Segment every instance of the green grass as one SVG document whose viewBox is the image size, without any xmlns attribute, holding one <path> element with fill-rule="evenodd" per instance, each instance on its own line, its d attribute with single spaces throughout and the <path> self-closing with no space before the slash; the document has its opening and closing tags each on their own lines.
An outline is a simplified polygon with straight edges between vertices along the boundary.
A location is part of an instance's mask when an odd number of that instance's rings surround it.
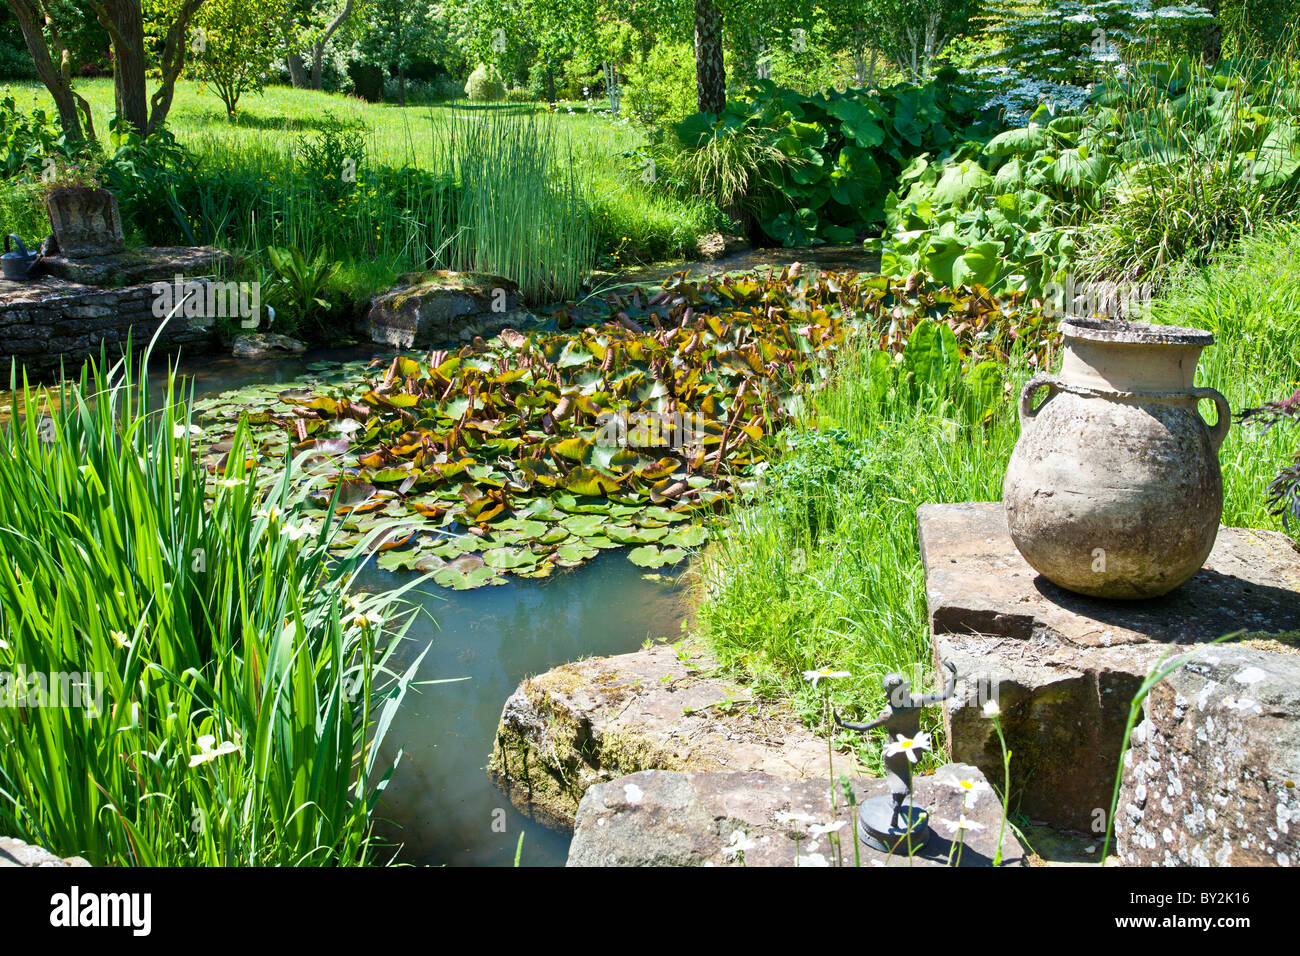
<svg viewBox="0 0 1300 956">
<path fill-rule="evenodd" d="M 919 666 L 929 679 L 931 658 L 922 569 L 915 531 L 915 511 L 921 503 L 1000 499 L 1003 475 L 1019 430 L 1012 401 L 1006 401 L 988 422 L 976 423 L 942 402 L 910 407 L 873 401 L 864 353 L 848 353 L 828 387 L 816 395 L 810 423 L 796 435 L 795 448 L 773 470 L 768 490 L 752 506 L 736 510 L 730 529 L 702 564 L 698 629 L 727 665 L 752 679 L 760 692 L 793 697 L 811 725 L 819 725 L 820 698 L 799 675 L 821 666 L 851 671 L 854 677 L 832 687 L 837 705 L 854 713 L 885 672 Z M 1155 320 L 1212 329 L 1218 342 L 1202 356 L 1198 381 L 1222 390 L 1234 411 L 1292 393 L 1300 383 L 1300 228 L 1280 226 L 1264 230 L 1206 269 L 1184 273 L 1153 310 Z M 1266 501 L 1266 486 L 1280 465 L 1289 461 L 1300 437 L 1279 427 L 1266 434 L 1234 425 L 1220 453 L 1225 485 L 1225 524 L 1283 530 Z M 1029 370 L 1014 368 L 1009 396 L 1016 395 Z M 941 730 L 934 715 L 927 730 Z"/>
<path fill-rule="evenodd" d="M 0 432 L 0 692 L 0 831 L 100 865 L 344 865 L 372 861 L 371 813 L 391 767 L 379 764 L 378 747 L 415 670 L 392 674 L 386 665 L 412 614 L 396 594 L 350 594 L 367 545 L 330 555 L 327 549 L 338 523 L 301 535 L 305 500 L 297 467 L 281 471 L 264 501 L 237 439 L 225 476 L 208 474 L 191 453 L 190 418 L 173 390 L 161 409 L 146 406 L 145 390 L 121 363 L 106 372 L 85 368 L 79 380 L 61 382 L 56 403 L 26 389 L 14 396 L 11 424 Z M 59 686 L 60 673 L 88 686 L 82 701 L 31 695 L 32 687 Z"/>
<path fill-rule="evenodd" d="M 593 113 L 507 104 L 480 106 L 464 102 L 404 108 L 312 91 L 270 86 L 262 97 L 247 97 L 235 122 L 228 122 L 218 100 L 196 83 L 181 82 L 169 118 L 169 128 L 196 161 L 165 202 L 166 187 L 152 182 L 139 185 L 139 209 L 130 209 L 140 242 L 211 242 L 252 257 L 256 266 L 266 245 L 297 248 L 310 256 L 322 250 L 345 265 L 341 272 L 365 283 L 343 290 L 360 299 L 392 282 L 401 273 L 433 266 L 465 267 L 464 247 L 474 246 L 477 268 L 501 272 L 541 299 L 575 295 L 578 278 L 595 268 L 689 256 L 697 236 L 712 229 L 718 214 L 704 203 L 681 201 L 643 183 L 630 153 L 644 143 L 636 127 Z M 358 168 L 356 189 L 335 189 L 340 170 L 305 164 L 303 142 L 316 143 L 340 124 L 362 130 L 348 145 Z M 89 80 L 78 85 L 92 106 L 101 140 L 106 137 L 114 97 L 109 80 Z M 34 234 L 42 232 L 39 205 L 19 188 L 7 187 L 0 205 Z M 477 175 L 459 182 L 472 195 L 465 203 L 430 194 L 430 183 L 464 171 Z M 541 179 L 568 198 L 549 204 L 558 219 L 537 218 Z M 498 208 L 474 221 L 475 237 L 463 236 L 449 201 L 461 210 Z M 537 276 L 527 266 L 537 261 L 536 243 L 517 235 L 527 229 L 549 240 L 546 265 Z M 42 87 L 16 88 L 20 109 L 32 102 L 49 105 Z M 423 175 L 401 177 L 401 169 L 419 170 Z"/>
</svg>

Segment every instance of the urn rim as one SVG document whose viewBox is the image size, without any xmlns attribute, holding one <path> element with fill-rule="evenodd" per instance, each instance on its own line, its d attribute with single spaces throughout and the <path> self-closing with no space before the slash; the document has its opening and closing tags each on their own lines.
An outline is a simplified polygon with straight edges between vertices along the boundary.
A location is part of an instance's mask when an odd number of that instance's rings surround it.
<svg viewBox="0 0 1300 956">
<path fill-rule="evenodd" d="M 1211 332 L 1192 328 L 1098 318 L 1071 317 L 1060 322 L 1060 329 L 1065 338 L 1117 344 L 1148 345 L 1174 345 L 1205 347 L 1214 344 L 1214 337 Z"/>
</svg>

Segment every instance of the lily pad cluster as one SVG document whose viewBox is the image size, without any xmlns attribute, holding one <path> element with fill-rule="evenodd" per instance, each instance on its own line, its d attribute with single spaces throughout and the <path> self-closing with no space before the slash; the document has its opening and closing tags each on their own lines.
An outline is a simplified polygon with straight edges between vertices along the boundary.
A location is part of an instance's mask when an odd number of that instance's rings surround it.
<svg viewBox="0 0 1300 956">
<path fill-rule="evenodd" d="M 961 329 L 962 354 L 998 354 L 999 332 L 1012 316 L 980 291 L 933 292 L 904 283 L 847 275 L 806 273 L 797 265 L 765 276 L 671 277 L 662 288 L 609 296 L 569 331 L 506 331 L 457 350 L 399 354 L 369 362 L 317 366 L 293 387 L 262 386 L 199 403 L 212 468 L 220 469 L 230 444 L 221 440 L 243 417 L 253 427 L 260 456 L 306 456 L 321 509 L 333 505 L 345 521 L 340 547 L 383 524 L 400 523 L 377 559 L 381 567 L 432 572 L 436 582 L 454 589 L 501 583 L 510 575 L 541 577 L 582 564 L 603 550 L 628 547 L 628 559 L 649 570 L 674 566 L 707 540 L 706 517 L 723 511 L 739 491 L 750 489 L 774 447 L 773 436 L 800 414 L 803 391 L 828 375 L 832 357 L 856 334 L 903 342 L 922 320 Z"/>
<path fill-rule="evenodd" d="M 650 570 L 674 565 L 707 537 L 699 517 L 721 511 L 771 449 L 770 437 L 797 413 L 801 385 L 812 380 L 818 358 L 844 342 L 846 317 L 857 314 L 854 284 L 834 276 L 806 276 L 796 267 L 765 278 L 670 279 L 658 292 L 638 291 L 604 300 L 598 320 L 570 332 L 505 332 L 458 350 L 398 355 L 364 365 L 322 366 L 295 387 L 223 395 L 198 405 L 210 438 L 247 417 L 263 455 L 308 454 L 324 507 L 333 500 L 355 536 L 396 518 L 409 523 L 412 533 L 391 538 L 379 560 L 381 566 L 435 572 L 435 581 L 454 588 L 499 582 L 505 575 L 542 576 L 580 564 L 604 549 L 630 546 L 629 559 Z M 208 447 L 215 468 L 228 446 L 219 441 Z"/>
</svg>

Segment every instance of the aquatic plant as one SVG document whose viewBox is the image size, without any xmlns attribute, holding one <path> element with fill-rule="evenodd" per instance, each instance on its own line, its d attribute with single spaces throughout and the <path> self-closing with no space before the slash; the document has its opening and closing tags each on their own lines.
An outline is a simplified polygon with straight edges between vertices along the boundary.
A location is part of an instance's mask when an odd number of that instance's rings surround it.
<svg viewBox="0 0 1300 956">
<path fill-rule="evenodd" d="M 323 506 L 337 486 L 347 542 L 385 521 L 405 520 L 407 530 L 386 540 L 380 566 L 433 571 L 437 582 L 456 589 L 504 582 L 504 575 L 544 576 L 592 558 L 599 550 L 631 545 L 630 560 L 649 569 L 675 564 L 706 539 L 697 519 L 723 510 L 739 491 L 753 490 L 776 433 L 803 414 L 805 389 L 824 383 L 831 358 L 853 337 L 901 350 L 897 387 L 954 390 L 967 381 L 1013 343 L 1018 306 L 1005 313 L 980 290 L 952 294 L 851 276 L 804 273 L 797 265 L 778 274 L 688 279 L 678 274 L 652 294 L 638 290 L 611 296 L 598 307 L 604 317 L 569 332 L 508 331 L 456 351 L 406 355 L 331 372 L 293 389 L 267 388 L 199 403 L 197 413 L 214 429 L 208 459 L 217 467 L 228 450 L 218 439 L 243 416 L 256 428 L 262 455 L 307 454 L 317 470 L 317 499 Z M 1047 343 L 1022 334 L 1015 348 L 1046 349 Z"/>
<path fill-rule="evenodd" d="M 211 475 L 191 455 L 198 432 L 171 378 L 161 407 L 150 406 L 144 375 L 102 360 L 52 390 L 22 388 L 14 393 L 11 423 L 0 432 L 0 745 L 0 831 L 100 865 L 327 865 L 363 863 L 377 857 L 369 837 L 375 801 L 393 767 L 379 760 L 380 744 L 421 658 L 396 674 L 391 656 L 412 614 L 398 593 L 367 595 L 352 588 L 371 541 L 330 553 L 338 524 L 329 519 L 305 528 L 299 465 L 281 461 L 266 488 L 246 460 L 247 427 L 234 430 L 230 462 L 221 475 Z"/>
</svg>

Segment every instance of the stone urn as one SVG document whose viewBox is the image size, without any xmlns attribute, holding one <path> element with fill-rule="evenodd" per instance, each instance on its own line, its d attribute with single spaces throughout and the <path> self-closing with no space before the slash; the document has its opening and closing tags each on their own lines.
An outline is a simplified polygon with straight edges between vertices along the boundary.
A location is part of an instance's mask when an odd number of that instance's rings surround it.
<svg viewBox="0 0 1300 956">
<path fill-rule="evenodd" d="M 1066 346 L 1060 377 L 1038 374 L 1027 382 L 1019 398 L 1021 432 L 1004 477 L 1003 497 L 1011 539 L 1030 566 L 1059 587 L 1094 597 L 1130 599 L 1158 597 L 1180 586 L 1201 568 L 1214 544 L 1223 508 L 1222 478 L 1217 455 L 1231 422 L 1227 400 L 1215 389 L 1193 387 L 1199 353 L 1214 340 L 1210 333 L 1192 329 L 1089 318 L 1071 318 L 1061 323 Z M 1217 423 L 1207 426 L 1197 407 L 1201 398 L 1215 402 Z"/>
<path fill-rule="evenodd" d="M 125 248 L 123 230 L 117 198 L 107 189 L 78 186 L 53 188 L 46 197 L 46 207 L 60 255 L 70 259 L 88 258 L 119 253 Z"/>
</svg>

